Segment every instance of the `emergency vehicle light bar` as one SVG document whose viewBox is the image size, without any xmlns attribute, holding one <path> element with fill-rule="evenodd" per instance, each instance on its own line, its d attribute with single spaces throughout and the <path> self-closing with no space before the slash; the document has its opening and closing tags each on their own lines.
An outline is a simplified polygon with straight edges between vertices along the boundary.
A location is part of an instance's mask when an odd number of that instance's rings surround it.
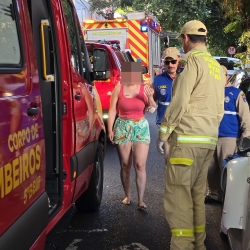
<svg viewBox="0 0 250 250">
<path fill-rule="evenodd" d="M 44 33 L 44 28 L 45 26 L 49 26 L 49 21 L 46 19 L 42 20 L 41 21 L 41 34 L 42 42 L 41 40 L 42 47 L 42 51 L 43 67 L 43 75 L 45 80 L 48 81 L 54 81 L 54 76 L 52 75 L 47 75 L 46 66 L 47 68 L 46 61 L 46 53 Z"/>
<path fill-rule="evenodd" d="M 89 19 L 84 21 L 85 24 L 89 24 L 100 23 L 106 23 L 121 22 L 127 22 L 127 19 L 125 18 L 115 18 L 117 19 L 109 20 L 99 20 Z"/>
</svg>

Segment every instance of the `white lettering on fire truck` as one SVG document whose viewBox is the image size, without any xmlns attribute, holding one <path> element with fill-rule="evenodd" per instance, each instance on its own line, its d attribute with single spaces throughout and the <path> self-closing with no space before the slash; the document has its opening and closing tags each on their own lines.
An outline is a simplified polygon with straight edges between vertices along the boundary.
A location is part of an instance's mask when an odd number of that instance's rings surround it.
<svg viewBox="0 0 250 250">
<path fill-rule="evenodd" d="M 121 35 L 122 34 L 121 31 L 94 31 L 96 32 L 92 32 L 92 36 L 100 36 L 111 35 L 109 36 L 117 35 Z"/>
</svg>

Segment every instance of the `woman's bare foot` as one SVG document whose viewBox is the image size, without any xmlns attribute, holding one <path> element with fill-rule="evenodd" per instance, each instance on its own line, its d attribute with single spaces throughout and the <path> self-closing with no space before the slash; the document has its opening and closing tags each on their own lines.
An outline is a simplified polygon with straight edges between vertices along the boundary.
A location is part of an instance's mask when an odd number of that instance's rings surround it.
<svg viewBox="0 0 250 250">
<path fill-rule="evenodd" d="M 138 209 L 142 209 L 143 210 L 147 208 L 146 204 L 143 202 L 139 202 L 138 205 Z"/>
<path fill-rule="evenodd" d="M 127 196 L 122 202 L 122 204 L 126 205 L 130 205 L 130 200 Z"/>
</svg>

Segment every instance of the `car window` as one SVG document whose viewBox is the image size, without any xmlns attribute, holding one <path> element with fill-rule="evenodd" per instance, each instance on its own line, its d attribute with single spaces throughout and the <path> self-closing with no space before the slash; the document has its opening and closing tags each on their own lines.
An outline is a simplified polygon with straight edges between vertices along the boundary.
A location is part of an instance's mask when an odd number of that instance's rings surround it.
<svg viewBox="0 0 250 250">
<path fill-rule="evenodd" d="M 0 43 L 1 48 L 0 51 L 0 65 L 10 66 L 15 65 L 20 65 L 21 61 L 21 53 L 18 34 L 16 21 L 13 15 L 11 14 L 14 12 L 13 5 L 11 0 L 3 0 L 1 1 L 0 10 L 0 32 L 1 36 Z"/>
<path fill-rule="evenodd" d="M 107 70 L 108 60 L 107 52 L 103 49 L 95 49 L 94 52 L 90 52 L 89 55 L 91 57 L 92 57 L 93 70 L 95 71 L 99 71 L 103 72 Z"/>
</svg>

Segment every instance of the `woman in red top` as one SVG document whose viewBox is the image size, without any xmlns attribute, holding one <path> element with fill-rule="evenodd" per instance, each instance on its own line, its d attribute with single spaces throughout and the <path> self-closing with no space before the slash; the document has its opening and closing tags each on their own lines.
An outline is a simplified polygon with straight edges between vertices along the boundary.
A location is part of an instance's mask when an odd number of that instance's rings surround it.
<svg viewBox="0 0 250 250">
<path fill-rule="evenodd" d="M 153 89 L 146 85 L 142 84 L 135 84 L 131 83 L 127 84 L 118 85 L 114 90 L 111 97 L 108 122 L 108 136 L 112 143 L 116 144 L 121 167 L 121 179 L 125 193 L 125 197 L 122 202 L 123 204 L 128 205 L 130 204 L 130 172 L 133 159 L 134 166 L 136 173 L 136 182 L 138 194 L 138 208 L 145 209 L 147 208 L 143 200 L 146 182 L 146 163 L 149 147 L 150 139 L 150 135 L 148 122 L 145 118 L 145 109 L 148 107 L 156 108 L 156 104 L 153 98 Z M 119 117 L 114 121 L 118 110 Z"/>
</svg>

